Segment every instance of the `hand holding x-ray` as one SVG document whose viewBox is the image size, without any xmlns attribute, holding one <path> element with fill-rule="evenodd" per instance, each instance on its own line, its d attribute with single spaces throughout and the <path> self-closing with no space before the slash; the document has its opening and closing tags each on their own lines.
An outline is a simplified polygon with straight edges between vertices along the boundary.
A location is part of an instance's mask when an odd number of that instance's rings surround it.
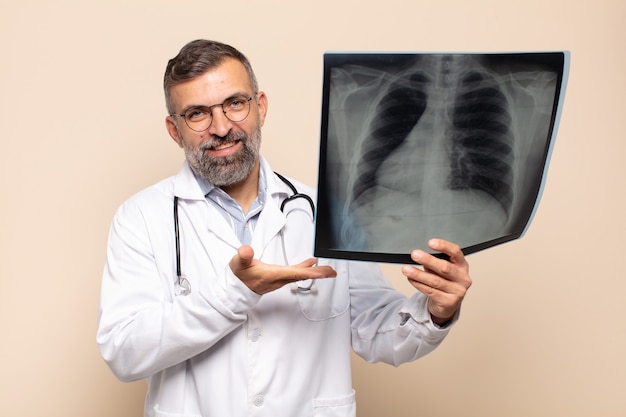
<svg viewBox="0 0 626 417">
<path fill-rule="evenodd" d="M 411 251 L 411 257 L 415 263 L 421 264 L 422 268 L 414 266 L 404 266 L 402 271 L 412 285 L 418 290 L 428 296 L 428 309 L 434 322 L 438 324 L 443 324 L 452 318 L 459 309 L 468 289 L 472 283 L 469 273 L 469 266 L 460 247 L 456 244 L 440 239 L 431 239 L 428 243 L 429 247 L 433 250 L 447 255 L 448 260 L 444 260 L 420 250 Z"/>
</svg>

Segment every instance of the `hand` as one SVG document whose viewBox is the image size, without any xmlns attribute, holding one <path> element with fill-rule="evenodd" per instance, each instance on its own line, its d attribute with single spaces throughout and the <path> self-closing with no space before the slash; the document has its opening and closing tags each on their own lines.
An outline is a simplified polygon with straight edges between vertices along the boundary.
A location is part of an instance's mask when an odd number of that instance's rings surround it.
<svg viewBox="0 0 626 417">
<path fill-rule="evenodd" d="M 231 260 L 229 265 L 233 273 L 245 284 L 253 291 L 258 294 L 264 294 L 275 290 L 289 283 L 309 279 L 332 278 L 337 276 L 336 272 L 331 266 L 316 266 L 316 259 L 310 258 L 296 265 L 290 266 L 283 266 L 266 264 L 254 258 L 254 251 L 250 246 L 244 245 L 239 248 L 237 254 Z"/>
<path fill-rule="evenodd" d="M 423 269 L 413 266 L 404 266 L 402 272 L 407 278 L 413 287 L 428 296 L 428 309 L 434 323 L 442 324 L 450 320 L 459 309 L 467 291 L 472 283 L 469 273 L 469 266 L 459 246 L 453 243 L 440 239 L 432 239 L 427 243 L 431 249 L 449 255 L 449 261 L 438 258 L 421 250 L 413 250 L 410 257 L 416 262 L 422 265 Z"/>
</svg>

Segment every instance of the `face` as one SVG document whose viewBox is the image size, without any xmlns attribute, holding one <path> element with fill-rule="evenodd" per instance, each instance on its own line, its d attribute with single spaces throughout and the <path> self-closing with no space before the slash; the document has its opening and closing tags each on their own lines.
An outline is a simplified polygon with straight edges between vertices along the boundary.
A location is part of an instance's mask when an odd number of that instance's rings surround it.
<svg viewBox="0 0 626 417">
<path fill-rule="evenodd" d="M 246 69 L 237 59 L 227 59 L 220 65 L 196 78 L 172 87 L 170 95 L 174 113 L 180 114 L 190 107 L 202 105 L 209 106 L 220 103 L 229 98 L 238 95 L 253 97 L 250 103 L 250 112 L 246 119 L 240 122 L 233 122 L 226 118 L 219 105 L 211 108 L 213 119 L 210 127 L 202 132 L 195 132 L 188 127 L 182 116 L 167 116 L 166 126 L 170 135 L 184 151 L 189 165 L 195 173 L 215 186 L 228 187 L 242 183 L 253 174 L 258 174 L 259 154 L 261 139 L 261 128 L 264 122 L 267 109 L 267 98 L 263 92 L 258 92 L 255 97 Z"/>
</svg>

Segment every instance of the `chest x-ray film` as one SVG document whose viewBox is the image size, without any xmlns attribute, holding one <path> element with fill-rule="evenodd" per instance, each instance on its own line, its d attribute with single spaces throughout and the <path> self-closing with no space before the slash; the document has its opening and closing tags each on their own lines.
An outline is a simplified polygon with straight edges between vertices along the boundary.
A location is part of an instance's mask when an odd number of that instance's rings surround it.
<svg viewBox="0 0 626 417">
<path fill-rule="evenodd" d="M 527 230 L 540 199 L 563 99 L 569 61 L 568 52 L 519 53 L 328 53 L 324 55 L 322 118 L 315 248 L 315 256 L 322 257 L 411 264 L 410 251 L 416 248 L 427 249 L 428 238 L 439 237 L 458 243 L 469 254 L 519 238 Z"/>
</svg>

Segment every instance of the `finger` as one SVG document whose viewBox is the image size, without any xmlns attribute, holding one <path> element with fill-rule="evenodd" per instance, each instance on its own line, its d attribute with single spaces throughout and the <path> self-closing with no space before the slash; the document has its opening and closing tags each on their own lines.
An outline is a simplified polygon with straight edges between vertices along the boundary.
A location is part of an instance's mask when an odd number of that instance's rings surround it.
<svg viewBox="0 0 626 417">
<path fill-rule="evenodd" d="M 415 288 L 429 298 L 429 310 L 433 316 L 441 319 L 445 319 L 453 316 L 458 309 L 461 303 L 464 298 L 471 281 L 467 282 L 463 280 L 457 282 L 443 278 L 431 273 L 412 267 L 407 266 L 403 271 L 406 270 L 409 283 Z"/>
<path fill-rule="evenodd" d="M 308 260 L 293 267 L 292 266 L 293 276 L 296 281 L 310 279 L 331 278 L 338 276 L 336 272 L 331 266 L 326 265 L 320 266 L 312 266 Z M 313 265 L 316 263 L 313 261 Z"/>
<path fill-rule="evenodd" d="M 437 292 L 441 292 L 441 290 L 435 288 L 429 285 L 423 283 L 419 281 L 408 278 L 409 283 L 416 289 L 424 294 L 429 297 L 431 297 L 435 296 Z"/>
<path fill-rule="evenodd" d="M 421 250 L 415 250 L 411 252 L 411 258 L 416 262 L 422 265 L 422 267 L 406 265 L 402 268 L 402 273 L 413 283 L 417 282 L 443 292 L 448 292 L 452 291 L 452 283 L 464 285 L 463 286 L 468 288 L 471 283 L 466 268 L 438 258 Z"/>
<path fill-rule="evenodd" d="M 311 268 L 316 276 L 315 278 L 333 278 L 337 276 L 337 272 L 331 267 L 329 266 L 317 266 Z"/>
<path fill-rule="evenodd" d="M 432 249 L 439 252 L 444 253 L 449 256 L 449 261 L 455 264 L 466 265 L 466 261 L 463 253 L 460 247 L 456 244 L 452 242 L 442 239 L 429 239 L 428 246 Z"/>
<path fill-rule="evenodd" d="M 451 263 L 445 260 L 438 258 L 433 255 L 418 249 L 414 249 L 410 255 L 412 260 L 423 267 L 425 271 L 429 271 L 437 273 L 442 273 L 444 269 L 449 269 L 453 266 Z M 412 269 L 419 269 L 415 267 Z"/>
<path fill-rule="evenodd" d="M 411 259 L 417 263 L 422 265 L 425 270 L 446 278 L 452 278 L 461 273 L 466 276 L 469 267 L 460 248 L 456 244 L 438 239 L 434 239 L 429 242 L 429 246 L 433 249 L 442 251 L 451 257 L 449 260 L 442 259 L 426 252 L 417 249 L 411 252 Z"/>
<path fill-rule="evenodd" d="M 449 292 L 450 281 L 447 279 L 425 270 L 412 266 L 404 266 L 402 272 L 411 284 L 412 286 L 429 296 L 433 295 L 433 293 L 437 291 L 442 292 Z"/>
<path fill-rule="evenodd" d="M 298 267 L 311 267 L 315 265 L 316 265 L 317 261 L 315 258 L 310 258 L 293 266 Z"/>
<path fill-rule="evenodd" d="M 314 258 L 310 258 L 293 266 L 295 269 L 296 276 L 296 280 L 301 280 L 323 278 L 329 278 L 336 277 L 337 273 L 331 266 L 326 265 L 320 266 L 316 266 L 318 260 Z"/>
</svg>

